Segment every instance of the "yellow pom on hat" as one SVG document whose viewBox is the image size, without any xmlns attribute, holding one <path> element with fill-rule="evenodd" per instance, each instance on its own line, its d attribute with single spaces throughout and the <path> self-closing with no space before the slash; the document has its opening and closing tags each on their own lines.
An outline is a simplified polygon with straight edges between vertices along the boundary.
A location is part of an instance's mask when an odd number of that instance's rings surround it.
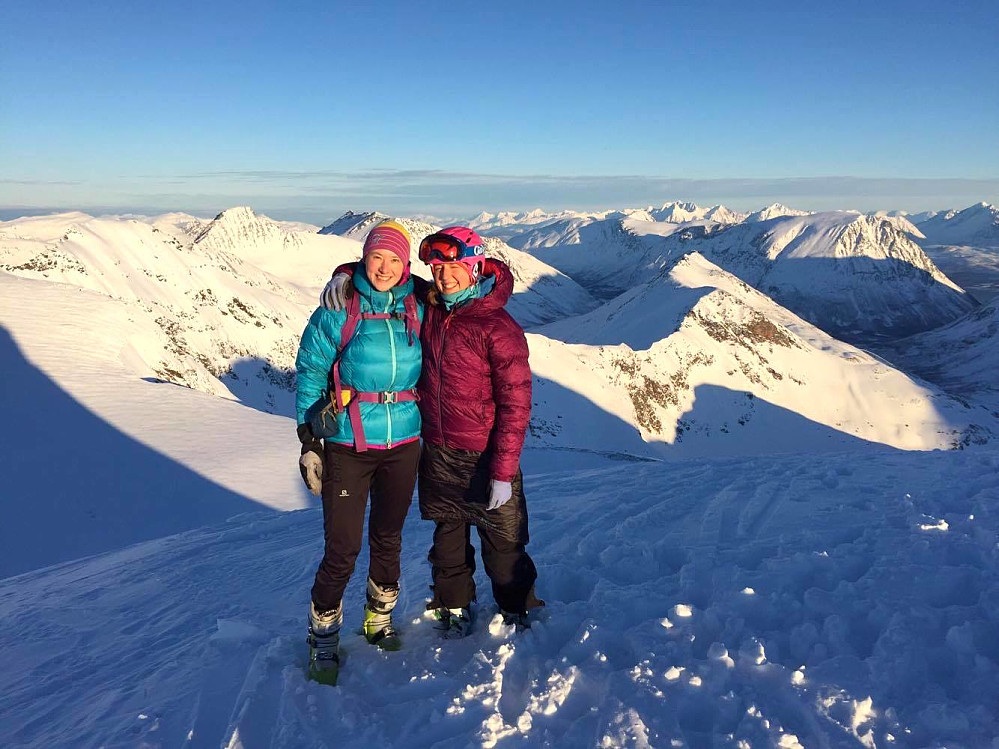
<svg viewBox="0 0 999 749">
<path fill-rule="evenodd" d="M 407 241 L 411 241 L 409 232 L 404 225 L 397 221 L 392 219 L 387 219 L 376 225 L 373 230 L 383 227 L 387 227 L 395 229 L 402 233 Z"/>
</svg>

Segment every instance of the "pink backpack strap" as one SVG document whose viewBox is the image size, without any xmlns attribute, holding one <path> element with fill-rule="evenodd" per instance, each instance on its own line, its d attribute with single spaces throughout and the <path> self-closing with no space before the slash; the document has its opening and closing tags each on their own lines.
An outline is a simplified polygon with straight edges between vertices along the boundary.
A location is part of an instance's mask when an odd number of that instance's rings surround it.
<svg viewBox="0 0 999 749">
<path fill-rule="evenodd" d="M 410 293 L 405 297 L 404 302 L 406 314 L 406 328 L 409 339 L 409 344 L 413 346 L 414 336 L 418 339 L 421 331 L 421 324 L 419 318 L 417 302 L 414 294 Z"/>
<path fill-rule="evenodd" d="M 360 295 L 355 292 L 351 296 L 347 303 L 346 309 L 347 313 L 346 319 L 341 329 L 341 343 L 340 349 L 341 354 L 352 338 L 359 322 L 361 318 L 361 304 Z"/>
<path fill-rule="evenodd" d="M 362 318 L 360 302 L 360 295 L 355 292 L 347 302 L 347 315 L 340 334 L 340 349 L 333 365 L 334 396 L 337 409 L 343 408 L 343 387 L 340 372 L 340 362 L 344 352 L 354 336 L 357 326 Z M 355 440 L 355 449 L 359 452 L 367 451 L 367 444 L 363 429 L 359 405 L 356 398 L 352 398 L 347 406 L 347 410 Z"/>
</svg>

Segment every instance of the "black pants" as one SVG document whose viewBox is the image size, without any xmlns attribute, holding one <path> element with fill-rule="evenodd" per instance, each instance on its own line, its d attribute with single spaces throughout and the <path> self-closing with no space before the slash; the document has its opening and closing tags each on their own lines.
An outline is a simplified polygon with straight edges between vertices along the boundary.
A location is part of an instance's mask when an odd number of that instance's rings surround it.
<svg viewBox="0 0 999 749">
<path fill-rule="evenodd" d="M 319 611 L 327 611 L 338 607 L 362 546 L 364 517 L 369 491 L 371 498 L 368 533 L 370 552 L 369 577 L 380 585 L 395 585 L 399 581 L 403 525 L 412 500 L 420 452 L 419 440 L 388 449 L 370 449 L 360 454 L 351 447 L 326 442 L 324 453 L 324 473 L 322 491 L 325 545 L 325 553 L 317 571 L 311 598 Z"/>
<path fill-rule="evenodd" d="M 466 608 L 476 596 L 473 575 L 475 569 L 474 550 L 470 542 L 471 524 L 463 520 L 437 521 L 431 550 L 428 558 L 431 563 L 434 588 L 434 597 L 428 608 Z M 481 545 L 483 566 L 490 580 L 495 601 L 502 611 L 521 613 L 543 604 L 534 596 L 534 584 L 537 578 L 537 570 L 523 543 L 512 541 L 482 526 L 476 526 Z"/>
<path fill-rule="evenodd" d="M 492 511 L 485 509 L 488 503 L 490 454 L 455 449 L 426 443 L 420 465 L 419 490 L 422 517 L 436 521 L 434 540 L 429 556 L 432 567 L 434 595 L 429 608 L 457 608 L 467 606 L 475 597 L 473 574 L 475 570 L 474 550 L 470 542 L 471 526 L 475 526 L 481 543 L 482 561 L 491 582 L 495 601 L 504 612 L 519 613 L 544 604 L 533 595 L 538 571 L 525 548 L 529 540 L 527 506 L 520 471 L 512 482 L 513 496 L 504 506 Z"/>
</svg>

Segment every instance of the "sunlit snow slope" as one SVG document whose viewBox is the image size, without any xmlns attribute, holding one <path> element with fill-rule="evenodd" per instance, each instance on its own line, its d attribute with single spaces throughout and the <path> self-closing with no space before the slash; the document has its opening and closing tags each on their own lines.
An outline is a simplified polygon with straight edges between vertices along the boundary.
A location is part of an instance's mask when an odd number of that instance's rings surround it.
<svg viewBox="0 0 999 749">
<path fill-rule="evenodd" d="M 836 340 L 694 252 L 652 282 L 633 289 L 587 315 L 550 324 L 529 335 L 536 384 L 531 436 L 537 443 L 660 455 L 773 453 L 779 451 L 849 449 L 870 440 L 907 449 L 951 448 L 981 440 L 999 431 L 995 416 L 983 408 L 971 409 L 925 382 L 917 381 L 863 351 Z M 599 420 L 610 426 L 595 430 L 586 426 Z"/>
</svg>

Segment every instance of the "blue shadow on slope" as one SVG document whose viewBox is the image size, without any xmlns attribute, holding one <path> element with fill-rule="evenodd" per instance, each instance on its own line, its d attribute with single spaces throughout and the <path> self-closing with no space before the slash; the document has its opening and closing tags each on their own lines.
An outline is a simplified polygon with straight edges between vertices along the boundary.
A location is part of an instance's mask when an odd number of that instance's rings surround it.
<svg viewBox="0 0 999 749">
<path fill-rule="evenodd" d="M 679 417 L 677 424 L 677 439 L 671 446 L 673 452 L 685 456 L 745 456 L 821 452 L 840 452 L 861 449 L 870 449 L 899 452 L 899 448 L 863 438 L 812 420 L 801 414 L 770 402 L 747 391 L 730 389 L 722 386 L 705 384 L 695 387 L 693 406 Z"/>
<path fill-rule="evenodd" d="M 221 486 L 126 435 L 80 404 L 25 358 L 7 329 L 0 325 L 0 357 L 5 381 L 0 394 L 0 411 L 3 415 L 0 448 L 6 470 L 0 496 L 0 578 L 119 548 L 225 520 L 240 513 L 277 511 Z"/>
<path fill-rule="evenodd" d="M 267 413 L 295 418 L 295 395 L 296 377 L 294 369 L 283 369 L 260 357 L 244 357 L 230 363 L 228 372 L 221 375 L 219 379 L 239 401 L 242 405 Z"/>
<path fill-rule="evenodd" d="M 672 443 L 656 440 L 643 442 L 638 430 L 621 416 L 644 403 L 655 405 L 655 389 L 646 397 L 639 393 L 620 403 L 620 413 L 611 412 L 559 383 L 535 375 L 532 420 L 527 443 L 529 447 L 576 454 L 573 465 L 586 468 L 586 454 L 593 455 L 593 466 L 605 464 L 606 458 L 648 460 L 864 451 L 903 452 L 901 448 L 870 440 L 813 420 L 746 391 L 706 384 L 695 387 L 693 405 L 677 419 L 677 439 Z M 955 424 L 947 436 L 948 447 L 961 448 L 976 432 Z M 649 426 L 668 427 L 658 409 L 650 408 L 639 416 Z M 539 456 L 532 456 L 531 466 L 534 471 L 551 470 Z M 564 459 L 553 459 L 552 465 L 566 463 Z"/>
</svg>

